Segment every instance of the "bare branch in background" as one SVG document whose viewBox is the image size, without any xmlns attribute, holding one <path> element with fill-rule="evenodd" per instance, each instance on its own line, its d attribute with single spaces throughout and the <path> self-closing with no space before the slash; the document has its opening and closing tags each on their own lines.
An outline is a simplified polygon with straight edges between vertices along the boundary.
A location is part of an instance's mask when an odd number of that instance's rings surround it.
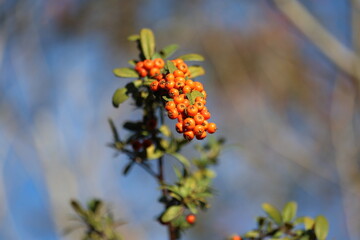
<svg viewBox="0 0 360 240">
<path fill-rule="evenodd" d="M 335 65 L 345 73 L 354 78 L 360 83 L 359 67 L 360 69 L 360 60 L 358 56 L 351 50 L 346 47 L 335 37 L 331 34 L 317 21 L 315 17 L 311 15 L 308 11 L 299 1 L 295 0 L 273 0 L 278 8 L 292 23 L 296 27 L 310 40 L 320 49 L 322 53 L 326 55 Z"/>
</svg>

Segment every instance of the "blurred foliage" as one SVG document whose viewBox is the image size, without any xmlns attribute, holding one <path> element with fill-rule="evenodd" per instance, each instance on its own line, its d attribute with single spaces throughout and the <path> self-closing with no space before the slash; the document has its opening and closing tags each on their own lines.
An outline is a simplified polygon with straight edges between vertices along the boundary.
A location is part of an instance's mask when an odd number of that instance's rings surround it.
<svg viewBox="0 0 360 240">
<path fill-rule="evenodd" d="M 323 216 L 318 216 L 314 219 L 310 217 L 297 217 L 297 202 L 288 202 L 284 207 L 281 212 L 275 207 L 268 203 L 264 203 L 262 207 L 267 216 L 263 216 L 257 217 L 257 228 L 246 233 L 241 237 L 237 235 L 229 236 L 229 240 L 241 239 L 246 240 L 261 240 L 266 239 L 273 240 L 277 239 L 282 240 L 323 240 L 327 239 L 329 228 L 327 219 Z"/>
<path fill-rule="evenodd" d="M 82 207 L 78 201 L 74 200 L 71 201 L 71 205 L 73 209 L 77 214 L 81 223 L 86 230 L 81 240 L 122 240 L 121 236 L 116 230 L 116 228 L 124 223 L 119 221 L 115 221 L 110 211 L 106 207 L 102 201 L 98 199 L 94 199 L 89 201 L 86 208 Z M 70 229 L 69 233 L 70 232 L 74 229 Z"/>
</svg>

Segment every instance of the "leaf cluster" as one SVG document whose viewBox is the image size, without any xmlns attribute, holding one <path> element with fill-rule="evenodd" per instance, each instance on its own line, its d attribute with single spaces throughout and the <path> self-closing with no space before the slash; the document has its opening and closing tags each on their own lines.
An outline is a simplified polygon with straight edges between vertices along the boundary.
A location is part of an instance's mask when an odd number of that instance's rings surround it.
<svg viewBox="0 0 360 240">
<path fill-rule="evenodd" d="M 86 207 L 81 206 L 79 202 L 75 200 L 71 200 L 71 205 L 73 209 L 77 215 L 77 220 L 81 222 L 85 230 L 84 234 L 82 238 L 84 240 L 122 240 L 122 238 L 115 228 L 125 223 L 119 221 L 115 221 L 112 215 L 108 210 L 105 205 L 100 199 L 94 199 L 89 201 Z"/>
<path fill-rule="evenodd" d="M 273 240 L 277 239 L 280 240 L 324 240 L 327 238 L 329 227 L 327 219 L 323 216 L 317 216 L 315 219 L 307 216 L 303 217 L 297 217 L 297 203 L 292 201 L 286 204 L 281 211 L 274 206 L 268 203 L 263 203 L 262 208 L 266 214 L 266 216 L 261 216 L 257 218 L 257 228 L 244 234 L 242 239 L 247 240 L 262 240 L 266 239 Z"/>
</svg>

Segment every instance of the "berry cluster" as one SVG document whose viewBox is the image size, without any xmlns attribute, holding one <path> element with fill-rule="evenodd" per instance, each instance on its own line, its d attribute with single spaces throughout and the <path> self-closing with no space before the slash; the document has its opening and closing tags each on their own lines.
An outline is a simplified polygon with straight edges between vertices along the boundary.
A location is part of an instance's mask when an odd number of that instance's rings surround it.
<svg viewBox="0 0 360 240">
<path fill-rule="evenodd" d="M 136 64 L 135 69 L 141 77 L 149 77 L 156 80 L 151 82 L 150 89 L 161 96 L 165 96 L 168 100 L 165 105 L 169 119 L 178 119 L 178 123 L 176 125 L 176 131 L 179 133 L 183 133 L 184 138 L 190 141 L 195 137 L 200 140 L 205 138 L 209 132 L 211 134 L 217 131 L 216 123 L 210 123 L 206 120 L 210 119 L 211 115 L 206 106 L 205 107 L 207 94 L 203 87 L 202 83 L 190 79 L 191 75 L 187 65 L 182 59 L 170 60 L 177 69 L 172 72 L 164 70 L 165 64 L 162 58 L 158 58 L 153 60 L 145 60 Z M 196 91 L 197 94 L 195 98 L 190 100 L 188 96 Z"/>
</svg>

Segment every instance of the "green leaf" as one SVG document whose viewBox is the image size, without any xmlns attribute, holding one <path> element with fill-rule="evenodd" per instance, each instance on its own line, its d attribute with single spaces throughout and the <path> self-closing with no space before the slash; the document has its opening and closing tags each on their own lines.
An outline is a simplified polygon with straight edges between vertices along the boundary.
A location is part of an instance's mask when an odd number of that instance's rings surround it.
<svg viewBox="0 0 360 240">
<path fill-rule="evenodd" d="M 191 66 L 188 68 L 191 74 L 191 77 L 194 78 L 205 74 L 205 70 L 200 66 Z"/>
<path fill-rule="evenodd" d="M 142 52 L 146 59 L 151 59 L 155 51 L 155 39 L 153 33 L 150 29 L 145 29 L 147 28 L 140 30 L 140 40 Z"/>
<path fill-rule="evenodd" d="M 167 101 L 173 101 L 173 99 L 165 96 L 162 97 L 162 98 Z"/>
<path fill-rule="evenodd" d="M 130 41 L 136 41 L 140 39 L 140 36 L 137 34 L 132 34 L 134 35 L 130 35 L 127 39 Z"/>
<path fill-rule="evenodd" d="M 146 149 L 146 155 L 149 160 L 156 159 L 157 159 L 163 156 L 164 154 L 164 152 L 159 149 L 158 149 L 153 145 L 152 145 L 147 148 Z"/>
<path fill-rule="evenodd" d="M 79 216 L 83 217 L 87 217 L 87 213 L 76 200 L 71 200 L 71 205 L 74 210 Z"/>
<path fill-rule="evenodd" d="M 312 218 L 308 217 L 303 217 L 303 222 L 306 230 L 309 230 L 313 228 L 315 222 Z"/>
<path fill-rule="evenodd" d="M 174 63 L 168 60 L 167 63 L 167 67 L 170 73 L 172 73 L 176 70 L 178 70 L 176 66 L 175 67 Z"/>
<path fill-rule="evenodd" d="M 317 216 L 315 219 L 315 231 L 316 237 L 320 240 L 325 240 L 328 234 L 329 229 L 329 225 L 327 219 L 323 216 Z"/>
<path fill-rule="evenodd" d="M 196 97 L 204 97 L 202 93 L 198 91 L 193 91 L 191 92 L 186 94 L 186 96 L 190 102 L 190 103 L 192 106 L 195 102 Z"/>
<path fill-rule="evenodd" d="M 165 59 L 169 57 L 176 52 L 176 50 L 180 47 L 176 44 L 172 44 L 170 45 L 169 45 L 163 48 L 160 52 L 161 56 Z"/>
<path fill-rule="evenodd" d="M 134 162 L 129 162 L 131 163 L 128 163 L 125 167 L 123 171 L 123 175 L 125 175 L 126 176 L 129 172 L 134 164 Z"/>
<path fill-rule="evenodd" d="M 164 213 L 161 217 L 161 221 L 165 223 L 169 222 L 181 215 L 183 211 L 183 207 L 181 206 L 170 206 Z"/>
<path fill-rule="evenodd" d="M 171 131 L 167 125 L 162 125 L 159 129 L 160 132 L 165 136 L 169 137 L 171 135 Z"/>
<path fill-rule="evenodd" d="M 186 54 L 179 57 L 179 58 L 185 61 L 204 61 L 204 57 L 198 54 Z"/>
<path fill-rule="evenodd" d="M 113 134 L 114 142 L 120 142 L 120 138 L 118 132 L 114 123 L 112 119 L 110 117 L 108 120 L 111 130 Z"/>
<path fill-rule="evenodd" d="M 186 204 L 186 205 L 190 211 L 194 214 L 197 214 L 198 213 L 197 206 L 196 205 L 192 203 L 190 203 Z"/>
<path fill-rule="evenodd" d="M 129 60 L 128 63 L 133 66 L 137 65 L 136 64 L 136 60 Z"/>
<path fill-rule="evenodd" d="M 137 72 L 133 69 L 129 68 L 117 68 L 113 70 L 114 75 L 121 78 L 138 78 L 139 76 Z"/>
<path fill-rule="evenodd" d="M 279 225 L 283 224 L 282 223 L 282 217 L 280 211 L 274 207 L 274 206 L 268 203 L 263 203 L 262 206 L 263 209 L 266 213 L 273 221 Z"/>
<path fill-rule="evenodd" d="M 186 157 L 179 153 L 167 153 L 170 155 L 174 157 L 187 168 L 190 168 L 190 162 Z"/>
<path fill-rule="evenodd" d="M 247 238 L 255 238 L 259 237 L 259 232 L 255 231 L 251 231 L 247 232 L 244 236 Z"/>
<path fill-rule="evenodd" d="M 158 53 L 154 53 L 151 58 L 153 60 L 158 58 L 162 58 L 162 56 Z"/>
<path fill-rule="evenodd" d="M 289 202 L 288 202 L 283 209 L 282 213 L 283 217 L 283 221 L 286 222 L 291 222 L 296 215 L 297 209 L 297 203 L 293 201 Z"/>
<path fill-rule="evenodd" d="M 128 99 L 127 90 L 126 88 L 120 88 L 118 89 L 117 89 L 113 95 L 112 102 L 114 107 L 116 107 L 116 108 L 122 103 Z"/>
</svg>

